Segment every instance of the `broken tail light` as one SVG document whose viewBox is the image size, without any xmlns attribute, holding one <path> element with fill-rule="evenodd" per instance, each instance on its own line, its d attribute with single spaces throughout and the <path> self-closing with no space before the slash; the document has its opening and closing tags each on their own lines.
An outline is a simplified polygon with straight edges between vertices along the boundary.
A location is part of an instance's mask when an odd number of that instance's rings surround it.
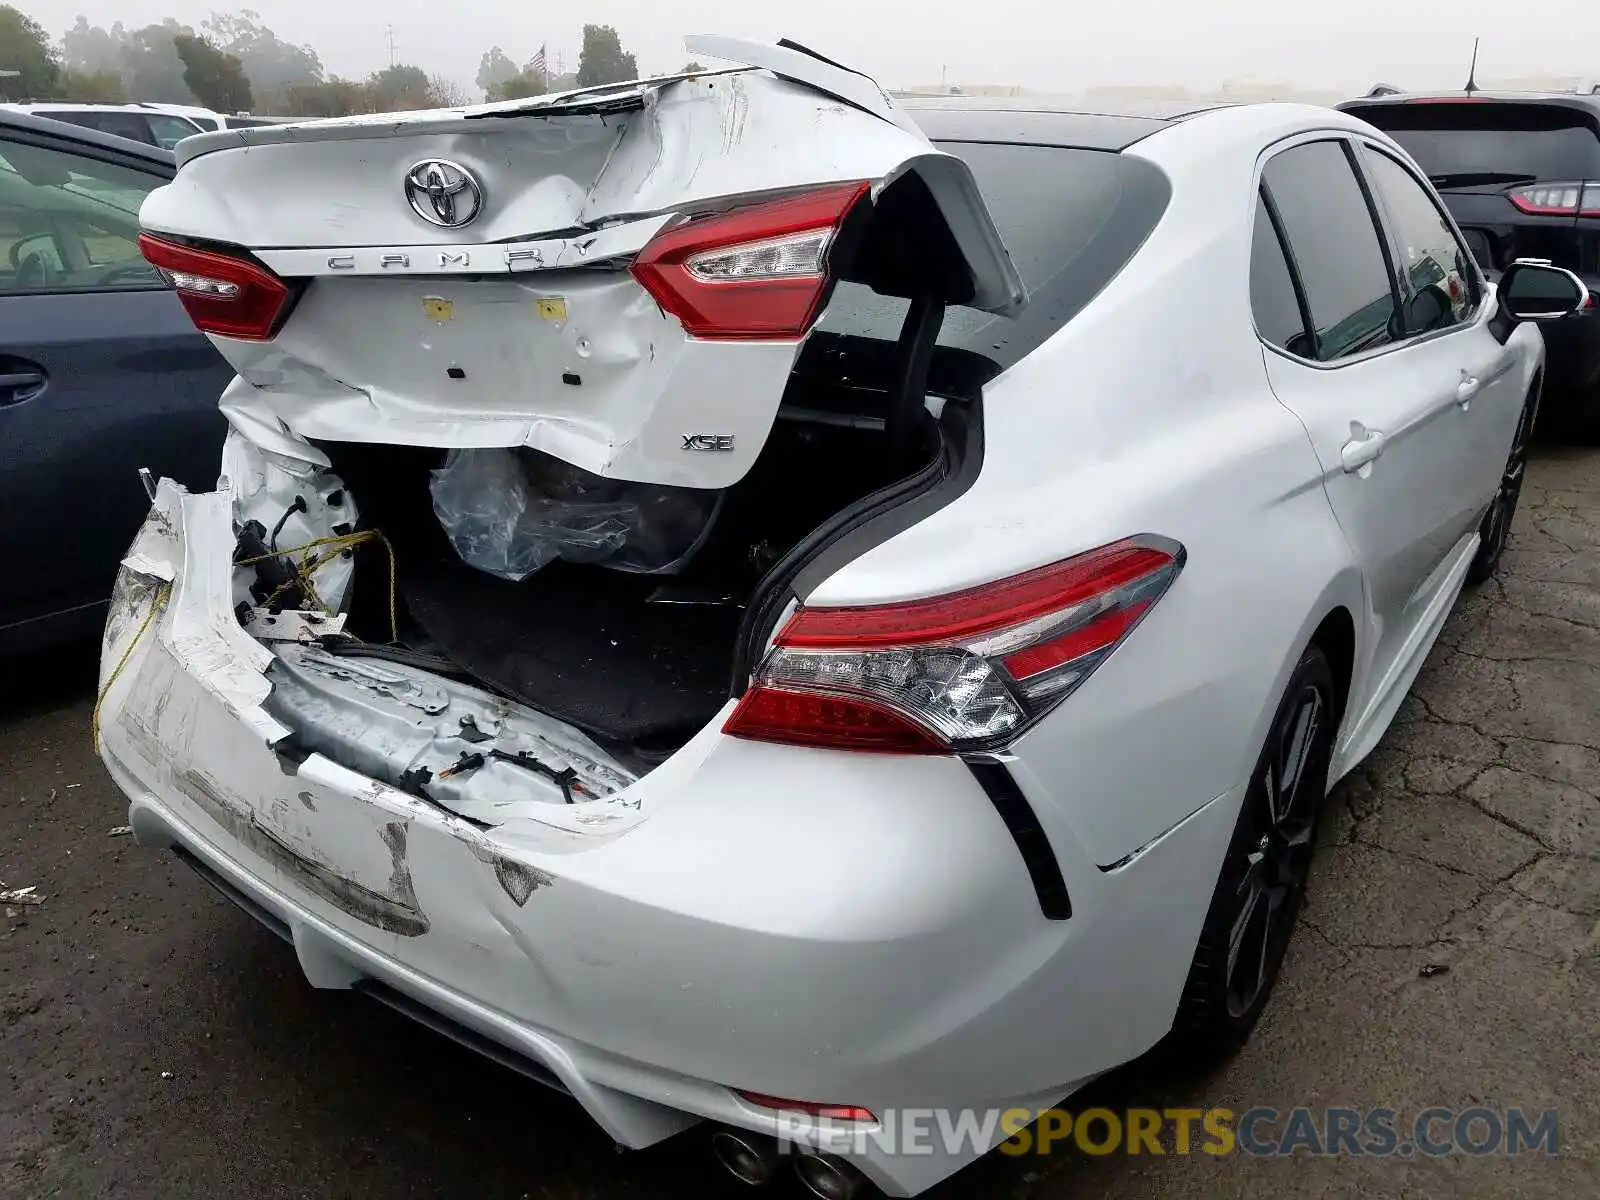
<svg viewBox="0 0 1600 1200">
<path fill-rule="evenodd" d="M 796 339 L 807 333 L 827 292 L 829 256 L 837 230 L 870 185 L 863 181 L 828 187 L 690 220 L 666 229 L 645 246 L 632 265 L 632 274 L 665 311 L 676 317 L 690 336 L 707 340 Z"/>
<path fill-rule="evenodd" d="M 796 609 L 752 678 L 752 684 L 723 727 L 729 735 L 787 744 L 900 753 L 937 754 L 998 748 L 1008 744 L 1073 692 L 1113 651 L 1155 605 L 1183 567 L 1184 548 L 1164 538 L 1145 536 L 1121 541 L 1012 578 L 939 597 L 878 606 Z"/>
<path fill-rule="evenodd" d="M 138 242 L 143 257 L 158 269 L 176 293 L 196 326 L 203 332 L 249 341 L 270 340 L 290 306 L 291 292 L 289 284 L 252 260 L 198 248 L 141 233 Z"/>
</svg>

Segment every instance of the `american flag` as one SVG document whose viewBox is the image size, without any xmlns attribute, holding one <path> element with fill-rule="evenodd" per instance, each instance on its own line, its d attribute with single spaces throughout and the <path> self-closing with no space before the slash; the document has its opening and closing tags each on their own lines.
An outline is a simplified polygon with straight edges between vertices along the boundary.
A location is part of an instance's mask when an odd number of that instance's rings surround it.
<svg viewBox="0 0 1600 1200">
<path fill-rule="evenodd" d="M 529 63 L 528 68 L 529 73 L 536 75 L 541 80 L 545 78 L 547 69 L 547 46 L 543 43 L 539 50 Z"/>
</svg>

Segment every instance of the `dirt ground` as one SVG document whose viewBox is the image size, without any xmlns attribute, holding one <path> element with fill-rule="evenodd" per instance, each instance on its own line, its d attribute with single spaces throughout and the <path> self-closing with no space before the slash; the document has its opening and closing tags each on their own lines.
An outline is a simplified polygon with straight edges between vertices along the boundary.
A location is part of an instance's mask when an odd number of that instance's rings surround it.
<svg viewBox="0 0 1600 1200">
<path fill-rule="evenodd" d="M 1363 769 L 1336 792 L 1309 904 L 1273 1005 L 1247 1050 L 1205 1077 L 1146 1060 L 1101 1081 L 1083 1101 L 1126 1106 L 1382 1105 L 1412 1113 L 1433 1105 L 1560 1109 L 1560 1156 L 1404 1158 L 1108 1155 L 986 1160 L 937 1189 L 937 1197 L 1113 1198 L 1336 1197 L 1600 1197 L 1600 452 L 1547 449 L 1536 459 L 1501 578 L 1464 599 L 1391 733 Z M 741 1196 L 693 1132 L 649 1151 L 620 1155 L 573 1105 L 351 994 L 312 991 L 288 950 L 176 862 L 109 833 L 126 819 L 123 801 L 90 752 L 93 663 L 84 655 L 0 666 L 0 880 L 38 888 L 43 905 L 0 910 L 0 1197 L 469 1198 L 473 1200 Z M 767 1194 L 800 1194 L 789 1180 Z"/>
</svg>

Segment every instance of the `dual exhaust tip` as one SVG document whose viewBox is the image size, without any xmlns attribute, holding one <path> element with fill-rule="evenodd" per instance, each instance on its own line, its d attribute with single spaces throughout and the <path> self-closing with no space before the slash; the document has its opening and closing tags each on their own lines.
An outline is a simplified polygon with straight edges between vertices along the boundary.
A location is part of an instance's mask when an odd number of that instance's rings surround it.
<svg viewBox="0 0 1600 1200">
<path fill-rule="evenodd" d="M 713 1154 L 721 1165 L 738 1180 L 753 1186 L 761 1186 L 772 1182 L 781 1172 L 786 1156 L 774 1138 L 743 1130 L 724 1128 L 712 1133 L 711 1142 Z M 806 1189 L 820 1200 L 851 1200 L 863 1194 L 867 1184 L 866 1178 L 856 1167 L 836 1156 L 805 1150 L 793 1155 L 793 1170 Z"/>
</svg>

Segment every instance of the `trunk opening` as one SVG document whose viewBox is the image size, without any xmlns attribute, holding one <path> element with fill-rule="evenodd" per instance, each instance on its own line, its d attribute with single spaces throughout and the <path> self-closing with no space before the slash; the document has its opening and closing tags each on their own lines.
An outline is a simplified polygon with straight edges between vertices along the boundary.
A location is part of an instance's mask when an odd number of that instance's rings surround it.
<svg viewBox="0 0 1600 1200">
<path fill-rule="evenodd" d="M 750 473 L 725 492 L 717 519 L 691 559 L 674 575 L 629 574 L 601 565 L 556 560 L 517 584 L 466 565 L 453 549 L 431 505 L 430 472 L 444 463 L 444 450 L 373 443 L 319 442 L 366 528 L 381 531 L 393 547 L 399 642 L 390 647 L 390 581 L 379 551 L 355 570 L 344 632 L 362 640 L 327 639 L 324 647 L 353 666 L 413 668 L 455 677 L 521 703 L 584 734 L 630 771 L 645 772 L 697 734 L 736 690 L 803 575 L 845 561 L 959 493 L 975 474 L 980 381 L 994 369 L 959 352 L 934 348 L 943 306 L 915 303 L 898 343 L 818 334 L 809 343 L 789 384 L 779 418 Z"/>
</svg>

